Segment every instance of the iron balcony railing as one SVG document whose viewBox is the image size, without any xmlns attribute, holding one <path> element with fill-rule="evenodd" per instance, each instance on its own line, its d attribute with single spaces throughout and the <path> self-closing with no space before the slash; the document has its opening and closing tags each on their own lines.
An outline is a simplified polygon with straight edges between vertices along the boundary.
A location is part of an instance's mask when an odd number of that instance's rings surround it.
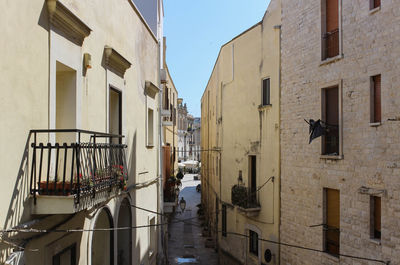
<svg viewBox="0 0 400 265">
<path fill-rule="evenodd" d="M 324 55 L 325 59 L 331 58 L 336 56 L 339 55 L 339 29 L 334 29 L 336 30 L 333 30 L 324 34 L 323 38 L 324 44 Z"/>
<path fill-rule="evenodd" d="M 34 137 L 32 145 L 32 161 L 30 174 L 30 193 L 34 198 L 35 204 L 37 195 L 67 196 L 71 195 L 75 195 L 75 203 L 79 204 L 81 196 L 90 196 L 95 197 L 96 192 L 117 187 L 124 189 L 128 178 L 126 164 L 125 150 L 127 146 L 118 143 L 123 136 L 97 132 L 73 129 L 65 130 L 32 130 L 31 133 Z"/>
<path fill-rule="evenodd" d="M 258 190 L 250 187 L 251 188 L 240 185 L 235 185 L 232 187 L 231 194 L 231 198 L 232 204 L 246 209 L 251 208 L 259 208 L 260 206 L 258 195 Z"/>
</svg>

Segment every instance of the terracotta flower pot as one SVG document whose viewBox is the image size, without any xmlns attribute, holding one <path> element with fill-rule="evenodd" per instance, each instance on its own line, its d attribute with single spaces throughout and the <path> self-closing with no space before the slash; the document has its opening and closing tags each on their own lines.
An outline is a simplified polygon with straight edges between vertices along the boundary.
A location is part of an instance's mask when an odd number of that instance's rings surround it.
<svg viewBox="0 0 400 265">
<path fill-rule="evenodd" d="M 72 188 L 71 183 L 66 181 L 63 185 L 62 181 L 56 183 L 53 181 L 49 181 L 48 184 L 48 188 L 47 185 L 47 181 L 42 181 L 39 183 L 39 194 L 42 195 L 51 195 L 66 196 L 71 194 Z M 65 195 L 64 193 L 65 190 Z M 63 188 L 64 185 L 64 189 Z"/>
</svg>

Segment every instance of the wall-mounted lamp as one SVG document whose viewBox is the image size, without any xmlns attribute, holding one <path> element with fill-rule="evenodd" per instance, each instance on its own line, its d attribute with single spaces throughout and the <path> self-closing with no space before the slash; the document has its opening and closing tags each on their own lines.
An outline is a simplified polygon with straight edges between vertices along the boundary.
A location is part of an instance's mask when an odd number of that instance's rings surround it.
<svg viewBox="0 0 400 265">
<path fill-rule="evenodd" d="M 85 53 L 84 56 L 84 66 L 85 70 L 93 68 L 92 67 L 91 55 L 89 53 Z"/>
</svg>

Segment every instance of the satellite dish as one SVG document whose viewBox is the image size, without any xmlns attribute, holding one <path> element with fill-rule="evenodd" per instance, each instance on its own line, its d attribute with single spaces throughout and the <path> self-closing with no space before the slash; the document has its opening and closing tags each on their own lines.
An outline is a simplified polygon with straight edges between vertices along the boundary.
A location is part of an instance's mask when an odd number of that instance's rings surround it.
<svg viewBox="0 0 400 265">
<path fill-rule="evenodd" d="M 267 263 L 270 263 L 272 260 L 272 253 L 270 249 L 266 249 L 264 253 L 264 258 Z"/>
</svg>

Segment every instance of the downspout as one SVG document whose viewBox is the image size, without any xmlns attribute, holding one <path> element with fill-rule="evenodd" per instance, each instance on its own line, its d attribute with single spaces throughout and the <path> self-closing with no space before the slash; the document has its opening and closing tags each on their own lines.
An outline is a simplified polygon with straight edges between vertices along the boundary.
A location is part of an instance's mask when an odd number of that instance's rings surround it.
<svg viewBox="0 0 400 265">
<path fill-rule="evenodd" d="M 281 74 L 282 69 L 281 68 L 281 54 L 282 56 L 281 48 L 281 25 L 276 25 L 275 24 L 274 29 L 278 29 L 279 35 L 279 61 L 278 59 L 279 75 L 279 106 L 278 114 L 279 124 L 279 130 L 280 130 L 281 110 L 281 98 L 282 94 L 281 85 L 282 81 Z M 278 152 L 279 156 L 278 164 L 279 172 L 279 194 L 278 207 L 279 211 L 278 230 L 278 242 L 280 242 L 280 235 L 281 215 L 281 206 L 280 208 L 281 200 L 281 145 L 279 144 Z M 281 246 L 282 245 L 278 244 L 278 248 L 279 258 L 277 264 L 280 264 L 281 256 Z M 281 141 L 280 136 L 280 131 L 279 133 L 279 142 Z"/>
<path fill-rule="evenodd" d="M 160 72 L 162 66 L 160 65 L 157 70 L 158 74 L 158 86 L 160 90 L 159 92 L 158 103 L 158 128 L 159 141 L 158 148 L 158 157 L 157 161 L 158 161 L 157 175 L 159 179 L 159 195 L 158 212 L 160 213 L 159 218 L 159 223 L 164 223 L 163 216 L 163 181 L 162 170 L 163 166 L 162 145 L 163 141 L 162 128 L 162 119 L 161 115 L 162 105 L 163 88 L 161 85 L 161 76 Z M 162 224 L 160 227 L 160 234 L 158 238 L 158 251 L 160 256 L 160 260 L 164 260 L 164 251 L 163 247 L 164 233 L 164 227 Z M 158 52 L 157 57 L 159 63 L 160 61 L 160 40 L 158 43 Z"/>
</svg>

